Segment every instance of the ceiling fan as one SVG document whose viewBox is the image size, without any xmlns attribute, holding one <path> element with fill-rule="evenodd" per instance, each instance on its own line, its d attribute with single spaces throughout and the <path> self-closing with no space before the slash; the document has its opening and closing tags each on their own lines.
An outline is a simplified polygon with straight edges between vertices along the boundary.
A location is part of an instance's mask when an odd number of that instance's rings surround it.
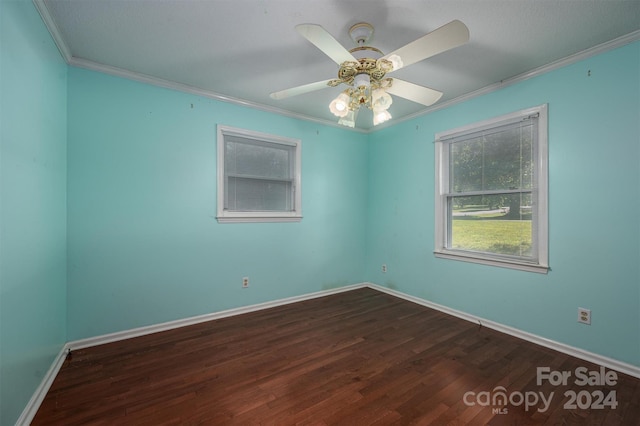
<svg viewBox="0 0 640 426">
<path fill-rule="evenodd" d="M 361 106 L 365 106 L 373 111 L 373 124 L 377 125 L 392 118 L 388 110 L 393 101 L 391 94 L 428 106 L 438 101 L 443 93 L 433 89 L 396 78 L 387 77 L 387 74 L 463 44 L 469 40 L 469 30 L 460 20 L 455 20 L 386 55 L 377 48 L 366 45 L 373 33 L 373 25 L 366 23 L 359 23 L 352 26 L 348 33 L 358 46 L 348 51 L 329 33 L 322 26 L 315 24 L 301 24 L 296 26 L 297 31 L 339 65 L 337 78 L 320 81 L 276 92 L 269 94 L 274 99 L 282 99 L 325 88 L 344 84 L 350 86 L 338 95 L 329 105 L 331 112 L 339 118 L 339 124 L 354 128 L 357 114 Z"/>
</svg>

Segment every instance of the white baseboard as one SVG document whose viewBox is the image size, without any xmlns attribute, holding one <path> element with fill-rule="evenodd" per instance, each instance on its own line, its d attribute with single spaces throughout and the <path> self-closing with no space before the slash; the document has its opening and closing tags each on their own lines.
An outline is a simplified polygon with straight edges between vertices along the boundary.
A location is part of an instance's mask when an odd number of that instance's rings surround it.
<svg viewBox="0 0 640 426">
<path fill-rule="evenodd" d="M 261 303 L 178 320 L 108 334 L 94 337 L 67 342 L 60 351 L 16 423 L 17 426 L 27 426 L 31 423 L 51 386 L 62 366 L 67 355 L 70 351 L 128 339 L 196 324 L 218 319 L 256 311 L 340 293 L 366 287 L 368 283 L 360 283 L 342 287 Z"/>
<path fill-rule="evenodd" d="M 18 426 L 28 426 L 35 416 L 39 408 L 64 362 L 68 353 L 68 346 L 65 344 L 58 354 L 28 403 L 15 424 Z"/>
<path fill-rule="evenodd" d="M 635 377 L 640 379 L 640 367 L 619 361 L 529 333 L 518 329 L 485 319 L 413 296 L 369 282 L 365 282 L 337 288 L 251 305 L 173 321 L 103 335 L 69 342 L 65 344 L 22 413 L 16 424 L 20 426 L 30 424 L 50 388 L 62 365 L 69 351 L 95 346 L 205 322 L 312 299 L 354 290 L 367 287 L 460 318 L 557 351 Z"/>
<path fill-rule="evenodd" d="M 635 377 L 640 379 L 640 367 L 587 351 L 530 333 L 499 323 L 479 317 L 460 311 L 391 289 L 372 283 L 366 283 L 367 287 L 374 289 L 417 304 L 437 310 L 442 312 L 498 331 L 568 355 Z"/>
<path fill-rule="evenodd" d="M 75 350 L 99 345 L 169 330 L 242 314 L 253 312 L 270 308 L 312 299 L 362 288 L 367 286 L 367 283 L 360 283 L 342 287 L 271 301 L 226 310 L 158 324 L 103 335 L 69 342 L 67 345 L 71 350 Z"/>
</svg>

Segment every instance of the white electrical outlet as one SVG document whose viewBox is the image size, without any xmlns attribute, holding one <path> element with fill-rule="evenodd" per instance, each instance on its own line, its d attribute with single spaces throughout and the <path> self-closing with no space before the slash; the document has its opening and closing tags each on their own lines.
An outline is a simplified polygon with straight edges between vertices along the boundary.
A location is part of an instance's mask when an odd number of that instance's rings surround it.
<svg viewBox="0 0 640 426">
<path fill-rule="evenodd" d="M 242 282 L 242 287 L 244 288 L 248 288 L 249 286 L 249 277 L 243 277 Z"/>
<path fill-rule="evenodd" d="M 382 268 L 382 272 L 385 273 L 387 272 L 387 265 L 385 264 L 383 264 L 381 270 Z"/>
<path fill-rule="evenodd" d="M 580 308 L 578 308 L 578 322 L 589 325 L 591 324 L 591 313 L 590 309 Z"/>
</svg>

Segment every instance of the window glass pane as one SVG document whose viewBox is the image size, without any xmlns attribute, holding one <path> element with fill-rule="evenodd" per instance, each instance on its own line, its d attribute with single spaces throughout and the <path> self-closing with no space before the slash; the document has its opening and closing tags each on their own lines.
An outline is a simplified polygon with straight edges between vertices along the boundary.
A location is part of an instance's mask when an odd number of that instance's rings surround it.
<svg viewBox="0 0 640 426">
<path fill-rule="evenodd" d="M 275 181 L 235 177 L 229 177 L 228 181 L 227 204 L 226 208 L 230 210 L 241 211 L 292 211 L 293 209 L 291 198 L 292 188 L 292 182 Z"/>
<path fill-rule="evenodd" d="M 532 258 L 532 216 L 531 202 L 532 198 L 530 193 L 507 194 L 454 197 L 449 197 L 449 216 L 451 220 L 450 241 L 448 248 L 473 251 L 523 258 Z"/>
<path fill-rule="evenodd" d="M 435 253 L 437 257 L 467 261 L 535 272 L 546 273 L 548 269 L 547 164 L 547 105 L 543 105 L 436 134 L 436 206 Z"/>
<path fill-rule="evenodd" d="M 451 188 L 451 192 L 466 192 L 482 190 L 484 181 L 483 180 L 484 173 L 483 162 L 483 138 L 475 138 L 462 142 L 458 142 L 450 145 L 450 171 L 451 175 L 450 180 Z"/>
<path fill-rule="evenodd" d="M 291 177 L 292 172 L 290 152 L 291 148 L 287 146 L 278 147 L 273 144 L 267 144 L 259 145 L 251 143 L 226 142 L 225 147 L 225 170 L 228 175 L 240 175 L 257 176 L 281 179 L 287 179 Z"/>
<path fill-rule="evenodd" d="M 301 146 L 300 140 L 218 125 L 217 158 L 217 218 L 219 222 L 298 222 L 301 218 L 301 172 L 300 168 Z"/>
<path fill-rule="evenodd" d="M 534 120 L 528 120 L 521 125 L 513 126 L 508 126 L 474 135 L 469 139 L 459 141 L 449 144 L 450 174 L 450 191 L 454 193 L 477 191 L 519 189 L 531 189 L 533 185 L 533 142 Z"/>
</svg>

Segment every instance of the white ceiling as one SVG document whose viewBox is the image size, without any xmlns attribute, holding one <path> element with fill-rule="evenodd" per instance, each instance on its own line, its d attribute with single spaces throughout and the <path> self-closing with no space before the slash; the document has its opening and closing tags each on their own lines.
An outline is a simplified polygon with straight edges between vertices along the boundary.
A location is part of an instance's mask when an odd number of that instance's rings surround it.
<svg viewBox="0 0 640 426">
<path fill-rule="evenodd" d="M 335 124 L 336 118 L 328 111 L 328 103 L 343 89 L 329 88 L 279 101 L 268 97 L 271 92 L 335 77 L 339 66 L 295 31 L 295 25 L 303 23 L 320 24 L 348 49 L 355 47 L 347 31 L 356 22 L 370 22 L 376 29 L 370 44 L 388 53 L 455 19 L 463 21 L 470 30 L 470 41 L 466 44 L 400 70 L 390 75 L 445 92 L 443 98 L 430 109 L 507 80 L 519 77 L 546 65 L 614 40 L 634 41 L 640 38 L 640 0 L 300 0 L 34 0 L 61 50 L 71 64 L 104 70 L 167 85 L 185 85 L 210 96 L 234 100 Z M 426 107 L 395 96 L 390 111 L 395 121 L 429 111 Z M 371 129 L 371 113 L 365 111 L 359 114 L 357 126 L 361 129 Z"/>
</svg>

